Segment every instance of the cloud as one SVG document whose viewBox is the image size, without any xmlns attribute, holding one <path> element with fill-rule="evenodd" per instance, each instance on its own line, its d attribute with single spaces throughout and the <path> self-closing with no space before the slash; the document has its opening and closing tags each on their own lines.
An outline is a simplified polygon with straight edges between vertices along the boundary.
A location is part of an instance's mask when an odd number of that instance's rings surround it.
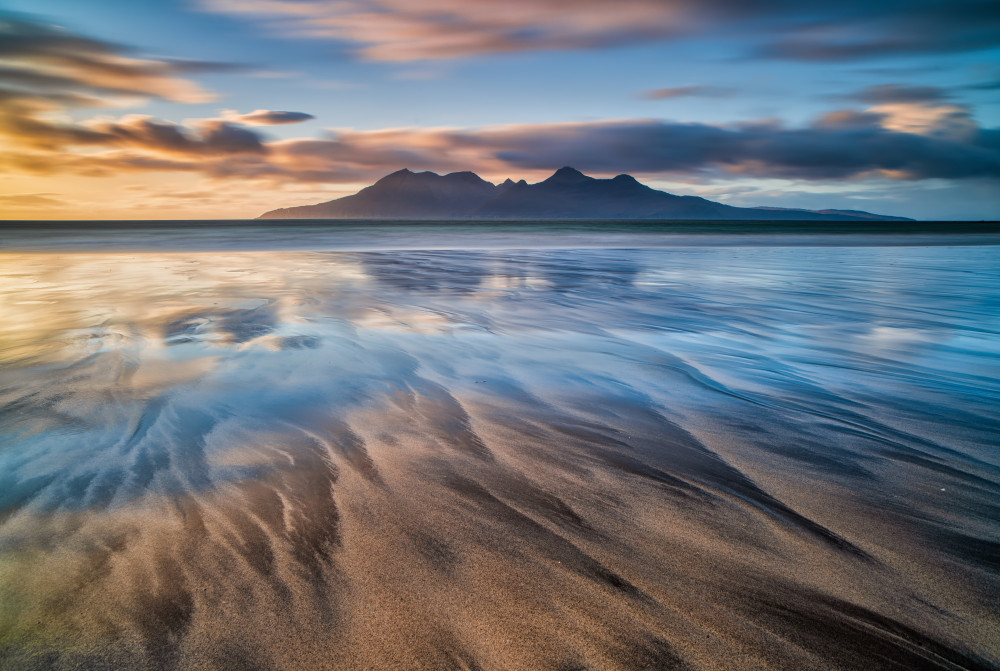
<svg viewBox="0 0 1000 671">
<path fill-rule="evenodd" d="M 31 194 L 0 194 L 0 205 L 7 207 L 22 209 L 31 209 L 42 208 L 46 209 L 67 207 L 67 203 L 59 198 L 53 198 L 58 194 L 44 193 L 35 193 Z"/>
<path fill-rule="evenodd" d="M 704 36 L 741 40 L 759 56 L 800 60 L 848 60 L 899 54 L 955 52 L 983 49 L 1000 45 L 1000 15 L 988 0 L 912 0 L 905 4 L 847 0 L 836 3 L 803 3 L 790 0 L 621 0 L 507 0 L 501 4 L 493 0 L 276 0 L 201 0 L 202 7 L 209 11 L 258 16 L 271 28 L 289 35 L 304 36 L 354 44 L 360 58 L 378 61 L 406 61 L 454 58 L 535 50 L 584 49 Z"/>
<path fill-rule="evenodd" d="M 220 120 L 196 128 L 194 136 L 172 124 L 133 117 L 121 124 L 106 122 L 76 123 L 70 120 L 71 109 L 119 107 L 152 98 L 185 103 L 212 101 L 214 96 L 183 75 L 230 70 L 238 66 L 204 61 L 152 59 L 134 56 L 127 47 L 81 35 L 60 27 L 0 11 L 0 141 L 8 150 L 3 156 L 6 169 L 45 172 L 61 159 L 72 165 L 77 159 L 52 155 L 68 149 L 92 151 L 110 147 L 129 146 L 199 155 L 265 151 L 256 135 Z"/>
<path fill-rule="evenodd" d="M 981 130 L 967 108 L 960 105 L 945 105 L 896 103 L 872 107 L 871 112 L 881 114 L 883 118 L 882 124 L 885 128 L 903 133 L 925 136 L 962 143 L 974 143 L 980 137 L 988 136 L 990 132 Z"/>
<path fill-rule="evenodd" d="M 757 56 L 802 61 L 856 61 L 889 56 L 959 53 L 989 49 L 1000 45 L 1000 15 L 988 0 L 963 0 L 952 3 L 944 3 L 933 0 L 917 0 L 902 5 L 895 3 L 864 3 L 858 0 L 827 5 L 827 11 L 815 14 L 812 22 L 792 23 L 792 29 L 780 32 L 755 50 Z"/>
<path fill-rule="evenodd" d="M 229 13 L 249 14 L 265 17 L 269 25 L 287 34 L 334 39 L 360 44 L 359 53 L 364 59 L 382 61 L 404 61 L 453 58 L 473 55 L 543 49 L 584 48 L 609 44 L 621 44 L 680 32 L 682 16 L 656 0 L 618 0 L 610 12 L 608 4 L 594 0 L 511 0 L 504 3 L 481 0 L 426 0 L 418 4 L 401 0 L 296 1 L 266 0 L 202 0 L 207 10 Z"/>
<path fill-rule="evenodd" d="M 1000 90 L 1000 80 L 993 80 L 970 85 L 964 87 L 968 90 L 987 91 Z"/>
<path fill-rule="evenodd" d="M 814 125 L 819 129 L 844 130 L 855 128 L 862 129 L 881 125 L 885 118 L 884 114 L 868 111 L 862 111 L 850 109 L 843 109 L 829 112 L 817 119 Z"/>
<path fill-rule="evenodd" d="M 946 95 L 939 89 L 887 85 L 861 90 L 851 98 L 875 104 L 865 109 L 834 110 L 808 125 L 792 127 L 772 119 L 739 124 L 685 123 L 651 119 L 610 120 L 581 123 L 524 124 L 478 128 L 401 128 L 360 131 L 340 128 L 326 137 L 268 141 L 256 131 L 240 124 L 271 122 L 309 116 L 302 113 L 259 110 L 246 114 L 227 111 L 222 118 L 193 120 L 181 125 L 140 114 L 75 122 L 50 115 L 52 101 L 13 98 L 0 108 L 0 134 L 9 149 L 0 157 L 4 170 L 40 173 L 69 172 L 82 175 L 108 175 L 141 171 L 189 172 L 221 180 L 248 180 L 279 184 L 356 183 L 370 181 L 402 167 L 447 172 L 471 169 L 486 175 L 519 176 L 526 172 L 539 175 L 567 164 L 590 173 L 611 175 L 626 172 L 653 177 L 777 178 L 819 181 L 864 179 L 876 176 L 894 180 L 1000 178 L 1000 129 L 981 128 L 964 106 L 939 101 Z"/>
<path fill-rule="evenodd" d="M 1000 177 L 1000 149 L 997 145 L 998 131 L 980 130 L 973 138 L 957 139 L 892 130 L 874 123 L 838 127 L 820 123 L 799 129 L 769 123 L 720 126 L 701 124 L 683 124 L 651 120 L 562 125 L 558 127 L 522 127 L 493 133 L 494 156 L 511 165 L 524 168 L 552 168 L 566 164 L 599 173 L 635 172 L 648 174 L 689 173 L 720 171 L 732 175 L 820 180 L 844 180 L 879 174 L 905 179 L 981 177 Z"/>
<path fill-rule="evenodd" d="M 269 152 L 268 146 L 253 131 L 218 120 L 199 121 L 190 126 L 182 126 L 143 115 L 129 115 L 117 120 L 94 120 L 77 124 L 57 124 L 31 118 L 18 119 L 13 129 L 0 113 L 0 138 L 19 129 L 28 135 L 20 135 L 7 144 L 13 151 L 0 151 L 0 174 L 25 174 L 44 175 L 67 174 L 86 177 L 113 177 L 136 172 L 180 172 L 222 175 L 224 171 L 215 167 L 229 161 L 261 157 Z M 285 181 L 296 181 L 292 176 Z"/>
<path fill-rule="evenodd" d="M 936 86 L 914 86 L 894 83 L 870 86 L 850 94 L 832 97 L 833 99 L 848 100 L 872 105 L 863 112 L 852 110 L 839 110 L 826 115 L 818 121 L 821 125 L 830 126 L 862 125 L 874 122 L 886 129 L 900 132 L 962 141 L 974 139 L 979 133 L 980 129 L 966 106 L 950 102 L 953 96 L 950 89 Z"/>
<path fill-rule="evenodd" d="M 816 181 L 849 180 L 879 176 L 898 180 L 983 178 L 1000 179 L 1000 130 L 963 127 L 961 134 L 953 132 L 956 119 L 943 115 L 919 125 L 912 119 L 905 130 L 886 126 L 903 123 L 912 108 L 827 116 L 806 127 L 786 127 L 773 121 L 725 126 L 652 120 L 629 120 L 580 123 L 529 124 L 473 129 L 390 129 L 379 131 L 340 130 L 330 139 L 289 140 L 267 143 L 268 154 L 234 157 L 201 168 L 218 177 L 310 182 L 355 182 L 371 180 L 402 167 L 443 172 L 472 169 L 488 175 L 521 175 L 526 171 L 538 174 L 569 164 L 590 173 L 611 175 L 626 172 L 648 175 L 706 175 L 740 177 L 774 177 Z"/>
<path fill-rule="evenodd" d="M 76 123 L 50 121 L 16 106 L 0 111 L 0 137 L 5 136 L 13 146 L 56 153 L 83 147 L 93 150 L 99 148 L 132 148 L 155 154 L 167 154 L 191 157 L 266 153 L 267 149 L 258 135 L 252 131 L 219 119 L 200 120 L 188 127 L 155 119 L 147 115 L 128 115 L 117 120 L 99 119 Z"/>
<path fill-rule="evenodd" d="M 686 97 L 697 97 L 718 98 L 731 97 L 738 92 L 734 89 L 721 87 L 698 85 L 691 85 L 687 86 L 672 87 L 650 90 L 643 93 L 641 97 L 651 100 L 657 100 L 681 98 Z"/>
<path fill-rule="evenodd" d="M 279 125 L 300 123 L 314 119 L 313 115 L 301 112 L 279 111 L 259 109 L 249 113 L 240 114 L 234 110 L 225 110 L 222 117 L 227 121 L 247 125 L 258 126 Z"/>
<path fill-rule="evenodd" d="M 194 103 L 210 101 L 215 96 L 182 76 L 191 74 L 234 69 L 235 65 L 189 60 L 168 60 L 135 57 L 126 47 L 76 34 L 58 26 L 41 23 L 16 15 L 0 12 L 0 85 L 8 97 L 17 96 L 24 99 L 53 101 L 62 104 L 88 98 L 95 104 L 110 104 L 109 97 L 153 97 L 177 102 Z"/>
<path fill-rule="evenodd" d="M 268 151 L 258 135 L 250 130 L 224 121 L 211 120 L 198 124 L 198 144 L 202 153 L 227 155 L 238 154 L 264 154 Z"/>
<path fill-rule="evenodd" d="M 867 87 L 843 98 L 869 104 L 904 103 L 932 103 L 944 101 L 951 97 L 946 89 L 933 86 L 912 86 L 900 84 L 883 84 Z"/>
</svg>

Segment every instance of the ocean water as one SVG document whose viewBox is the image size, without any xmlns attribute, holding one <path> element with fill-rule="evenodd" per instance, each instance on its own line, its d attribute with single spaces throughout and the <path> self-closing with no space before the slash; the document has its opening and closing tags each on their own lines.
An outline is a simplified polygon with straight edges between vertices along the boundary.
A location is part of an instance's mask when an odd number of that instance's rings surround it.
<svg viewBox="0 0 1000 671">
<path fill-rule="evenodd" d="M 835 669 L 998 668 L 1000 660 L 1000 238 L 986 231 L 968 235 L 705 234 L 701 232 L 574 227 L 527 228 L 374 225 L 333 228 L 20 229 L 0 231 L 0 663 L 3 669 L 94 668 Z"/>
</svg>

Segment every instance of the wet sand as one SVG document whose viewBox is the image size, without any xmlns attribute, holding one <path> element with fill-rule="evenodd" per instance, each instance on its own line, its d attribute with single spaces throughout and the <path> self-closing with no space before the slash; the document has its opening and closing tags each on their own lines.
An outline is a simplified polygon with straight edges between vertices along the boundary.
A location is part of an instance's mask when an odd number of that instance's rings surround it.
<svg viewBox="0 0 1000 671">
<path fill-rule="evenodd" d="M 1000 247 L 697 247 L 650 249 L 584 249 L 568 239 L 566 249 L 285 252 L 8 253 L 0 255 L 0 663 L 3 669 L 990 669 L 1000 665 Z"/>
</svg>

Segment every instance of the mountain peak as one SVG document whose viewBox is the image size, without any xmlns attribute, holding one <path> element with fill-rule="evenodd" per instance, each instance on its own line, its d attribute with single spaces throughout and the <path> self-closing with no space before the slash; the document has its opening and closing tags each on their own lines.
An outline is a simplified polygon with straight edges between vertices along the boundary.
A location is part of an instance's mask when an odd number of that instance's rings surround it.
<svg viewBox="0 0 1000 671">
<path fill-rule="evenodd" d="M 408 169 L 404 168 L 387 175 L 376 181 L 376 184 L 381 184 L 385 185 L 390 184 L 397 184 L 416 174 Z"/>
<path fill-rule="evenodd" d="M 457 182 L 463 182 L 471 184 L 488 184 L 492 186 L 492 183 L 485 180 L 472 171 L 462 171 L 458 172 L 453 172 L 443 176 L 445 178 Z"/>
<path fill-rule="evenodd" d="M 556 171 L 553 175 L 547 179 L 542 183 L 548 183 L 559 182 L 557 183 L 583 182 L 592 181 L 593 178 L 588 177 L 581 172 L 569 166 L 564 166 Z"/>
</svg>

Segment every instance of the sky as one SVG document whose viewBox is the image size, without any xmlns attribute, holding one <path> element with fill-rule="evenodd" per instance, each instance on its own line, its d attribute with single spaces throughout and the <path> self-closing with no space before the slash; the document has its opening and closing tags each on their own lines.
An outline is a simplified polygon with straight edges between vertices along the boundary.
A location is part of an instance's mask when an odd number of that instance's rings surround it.
<svg viewBox="0 0 1000 671">
<path fill-rule="evenodd" d="M 398 169 L 475 172 L 486 179 L 539 181 L 566 164 L 598 178 L 627 173 L 656 188 L 742 206 L 858 209 L 921 219 L 1000 219 L 1000 14 L 993 0 L 845 0 L 811 3 L 785 0 L 315 0 L 1 0 L 0 5 L 0 219 L 249 219 L 273 208 L 316 203 L 347 195 Z"/>
</svg>

